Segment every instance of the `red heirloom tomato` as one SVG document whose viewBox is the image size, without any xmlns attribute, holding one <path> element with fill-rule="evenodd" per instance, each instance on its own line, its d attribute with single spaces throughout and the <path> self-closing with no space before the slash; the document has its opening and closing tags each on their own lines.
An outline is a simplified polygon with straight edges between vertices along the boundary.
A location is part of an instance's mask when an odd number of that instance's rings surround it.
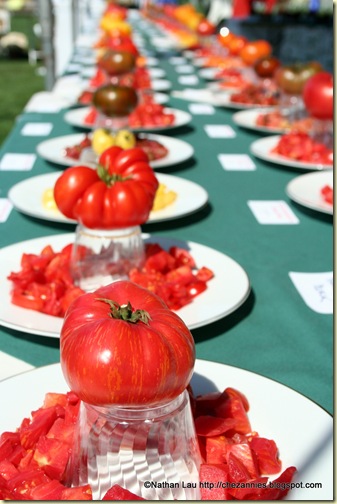
<svg viewBox="0 0 337 504">
<path fill-rule="evenodd" d="M 303 100 L 308 111 L 311 116 L 318 119 L 333 119 L 333 75 L 328 72 L 319 72 L 308 79 L 304 86 L 303 93 Z"/>
<path fill-rule="evenodd" d="M 176 397 L 185 390 L 192 376 L 195 359 L 195 348 L 193 338 L 189 330 L 181 318 L 168 308 L 164 301 L 148 290 L 128 281 L 118 281 L 76 299 L 67 311 L 61 332 L 60 349 L 62 371 L 69 386 L 83 401 L 95 405 L 151 406 L 165 403 Z"/>
<path fill-rule="evenodd" d="M 317 62 L 313 61 L 308 63 L 297 63 L 290 65 L 282 66 L 278 68 L 275 72 L 274 77 L 277 84 L 285 93 L 297 95 L 301 94 L 303 90 L 306 81 L 312 76 L 322 70 L 322 66 Z"/>
<path fill-rule="evenodd" d="M 228 46 L 229 53 L 232 55 L 239 55 L 244 46 L 248 43 L 248 39 L 246 37 L 242 36 L 236 36 L 230 40 Z"/>
<path fill-rule="evenodd" d="M 257 60 L 254 66 L 254 69 L 257 75 L 262 78 L 272 78 L 276 70 L 280 65 L 280 60 L 275 57 L 271 56 L 267 56 Z"/>
<path fill-rule="evenodd" d="M 197 27 L 197 33 L 200 35 L 204 36 L 213 35 L 215 32 L 215 28 L 214 24 L 213 24 L 205 18 L 203 18 L 199 23 Z"/>
<path fill-rule="evenodd" d="M 57 180 L 54 187 L 54 198 L 59 209 L 65 216 L 77 220 L 86 227 L 93 229 L 111 229 L 135 226 L 146 222 L 153 205 L 155 194 L 158 187 L 158 181 L 149 163 L 148 158 L 144 151 L 139 148 L 125 149 L 115 146 L 103 152 L 99 159 L 99 164 L 96 170 L 86 166 L 76 166 L 68 168 Z"/>
<path fill-rule="evenodd" d="M 217 39 L 219 43 L 225 47 L 229 47 L 230 42 L 236 38 L 236 35 L 226 29 L 227 30 L 220 30 L 220 32 L 217 36 Z"/>
<path fill-rule="evenodd" d="M 241 50 L 239 54 L 244 63 L 248 65 L 255 65 L 256 61 L 262 58 L 271 54 L 272 50 L 270 43 L 264 40 L 257 40 L 252 42 L 247 43 Z"/>
</svg>

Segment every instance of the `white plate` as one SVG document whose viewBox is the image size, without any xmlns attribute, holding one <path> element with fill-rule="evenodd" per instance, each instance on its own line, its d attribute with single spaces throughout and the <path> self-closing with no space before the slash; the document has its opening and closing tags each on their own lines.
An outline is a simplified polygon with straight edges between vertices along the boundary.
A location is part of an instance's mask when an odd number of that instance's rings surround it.
<svg viewBox="0 0 337 504">
<path fill-rule="evenodd" d="M 167 91 L 171 89 L 172 85 L 170 81 L 166 79 L 159 79 L 155 78 L 157 79 L 151 79 L 151 90 L 160 92 L 163 91 Z M 88 79 L 84 79 L 83 77 L 82 82 L 82 89 L 85 89 L 90 87 L 90 80 Z"/>
<path fill-rule="evenodd" d="M 79 134 L 67 135 L 46 140 L 37 145 L 36 150 L 39 155 L 46 160 L 63 166 L 71 166 L 79 164 L 81 161 L 64 156 L 65 148 L 79 144 L 84 138 L 86 134 L 80 133 Z M 168 153 L 164 158 L 156 160 L 150 162 L 150 165 L 155 169 L 163 168 L 183 162 L 193 156 L 194 150 L 192 146 L 186 142 L 177 138 L 170 137 L 162 135 L 148 134 L 141 134 L 142 137 L 155 140 L 159 142 L 168 149 Z"/>
<path fill-rule="evenodd" d="M 293 481 L 304 488 L 294 488 L 289 491 L 286 500 L 323 501 L 333 500 L 333 418 L 320 407 L 299 393 L 277 382 L 252 372 L 232 366 L 197 359 L 191 383 L 195 394 L 203 394 L 217 390 L 223 391 L 226 387 L 234 388 L 245 394 L 250 404 L 249 417 L 253 430 L 258 432 L 261 437 L 273 439 L 278 447 L 283 470 L 290 466 L 294 466 L 298 469 Z M 64 393 L 69 390 L 62 373 L 60 365 L 57 363 L 20 374 L 0 382 L 0 397 L 3 413 L 0 417 L 0 432 L 13 431 L 19 426 L 23 418 L 30 416 L 31 412 L 42 406 L 46 392 Z M 321 483 L 323 488 L 317 489 L 304 487 L 314 483 Z M 276 476 L 269 478 L 273 481 Z"/>
<path fill-rule="evenodd" d="M 81 76 L 86 79 L 91 78 L 95 76 L 97 72 L 97 66 L 90 66 L 83 68 L 81 71 Z M 148 68 L 147 70 L 151 79 L 159 79 L 165 76 L 166 74 L 164 70 L 160 68 Z"/>
<path fill-rule="evenodd" d="M 295 178 L 288 183 L 286 190 L 287 195 L 294 201 L 308 208 L 321 212 L 333 215 L 333 205 L 328 204 L 323 198 L 321 194 L 321 190 L 326 184 L 333 188 L 333 170 L 327 170 L 329 171 L 314 172 L 302 175 Z"/>
<path fill-rule="evenodd" d="M 243 103 L 230 101 L 230 96 L 235 93 L 226 91 L 228 99 L 227 103 L 222 106 L 233 109 L 258 109 L 263 109 L 270 108 L 270 105 L 252 104 Z"/>
<path fill-rule="evenodd" d="M 191 121 L 192 117 L 189 113 L 178 109 L 170 108 L 163 109 L 168 113 L 173 113 L 175 116 L 175 123 L 171 125 L 149 127 L 129 128 L 133 131 L 158 131 L 171 129 L 186 125 Z M 73 126 L 82 128 L 89 130 L 93 129 L 94 125 L 89 125 L 84 122 L 84 120 L 90 109 L 90 107 L 83 107 L 68 111 L 64 116 L 65 121 Z"/>
<path fill-rule="evenodd" d="M 276 109 L 272 107 L 266 111 L 266 108 L 253 109 L 243 110 L 233 114 L 232 118 L 235 123 L 240 126 L 251 130 L 258 131 L 265 133 L 274 134 L 281 134 L 285 132 L 287 128 L 273 128 L 262 126 L 256 124 L 257 117 L 261 114 L 269 112 Z"/>
<path fill-rule="evenodd" d="M 197 89 L 193 89 L 175 90 L 171 92 L 171 95 L 176 98 L 179 98 L 184 100 L 196 102 L 207 103 L 215 106 L 238 110 L 239 109 L 245 109 L 268 108 L 260 105 L 247 104 L 231 102 L 230 98 L 234 91 L 226 90 L 217 90 L 206 87 L 208 88 Z"/>
<path fill-rule="evenodd" d="M 61 222 L 74 224 L 76 221 L 67 218 L 57 210 L 49 210 L 44 207 L 42 203 L 42 197 L 45 191 L 54 187 L 56 181 L 63 172 L 55 172 L 37 176 L 26 179 L 14 185 L 10 190 L 8 194 L 9 199 L 17 210 L 27 215 L 53 222 Z M 177 198 L 172 204 L 161 210 L 151 212 L 148 223 L 159 222 L 173 219 L 191 214 L 204 206 L 208 200 L 208 194 L 202 187 L 195 183 L 179 177 L 163 174 L 156 174 L 158 181 L 177 194 Z"/>
<path fill-rule="evenodd" d="M 144 235 L 146 239 L 152 242 L 159 243 L 166 249 L 173 245 L 178 245 L 189 250 L 194 258 L 198 267 L 207 266 L 213 270 L 215 276 L 208 283 L 208 289 L 198 296 L 188 305 L 183 307 L 177 312 L 190 329 L 200 327 L 220 319 L 236 310 L 248 297 L 250 290 L 250 284 L 248 276 L 241 266 L 232 259 L 224 254 L 209 247 L 197 243 Z M 12 272 L 20 271 L 20 262 L 23 253 L 32 253 L 39 254 L 46 245 L 51 245 L 55 251 L 60 251 L 62 247 L 74 241 L 75 236 L 72 232 L 67 234 L 48 236 L 17 243 L 0 250 L 0 296 L 2 300 L 0 307 L 0 322 L 5 326 L 22 332 L 40 335 L 48 337 L 58 338 L 62 324 L 62 318 L 55 317 L 13 305 L 10 300 L 11 282 L 7 280 L 7 276 Z"/>
<path fill-rule="evenodd" d="M 259 139 L 253 142 L 250 147 L 251 152 L 257 157 L 264 160 L 281 165 L 285 166 L 299 169 L 312 170 L 324 170 L 332 168 L 332 165 L 324 165 L 313 163 L 303 162 L 292 160 L 284 156 L 278 155 L 270 152 L 277 144 L 281 137 L 282 136 L 276 135 Z"/>
</svg>

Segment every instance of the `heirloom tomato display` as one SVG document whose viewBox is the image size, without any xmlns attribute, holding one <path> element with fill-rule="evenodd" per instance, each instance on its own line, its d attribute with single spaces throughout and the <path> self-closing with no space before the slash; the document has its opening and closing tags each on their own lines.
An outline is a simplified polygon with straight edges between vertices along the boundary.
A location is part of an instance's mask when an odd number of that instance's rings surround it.
<svg viewBox="0 0 337 504">
<path fill-rule="evenodd" d="M 158 181 L 149 163 L 148 155 L 140 148 L 124 149 L 114 146 L 103 152 L 99 158 L 99 164 L 96 170 L 86 166 L 76 166 L 68 168 L 57 180 L 54 187 L 54 195 L 55 201 L 60 211 L 69 218 L 76 220 L 85 226 L 92 229 L 112 229 L 135 226 L 146 222 L 153 205 L 155 194 L 158 187 Z"/>
<path fill-rule="evenodd" d="M 280 155 L 293 160 L 301 162 L 328 165 L 332 165 L 333 161 L 333 151 L 323 144 L 323 143 L 315 141 L 310 135 L 304 132 L 294 131 L 281 136 L 275 147 L 272 149 L 272 153 Z"/>
<path fill-rule="evenodd" d="M 272 439 L 259 435 L 250 424 L 248 400 L 242 392 L 230 387 L 222 391 L 196 397 L 189 385 L 188 389 L 200 448 L 203 459 L 199 472 L 199 477 L 201 484 L 201 500 L 282 500 L 292 488 L 296 488 L 299 482 L 292 482 L 296 469 L 293 465 L 283 469 L 276 442 Z M 90 483 L 79 486 L 67 486 L 66 477 L 67 466 L 72 449 L 73 438 L 80 405 L 80 400 L 74 392 L 62 393 L 48 392 L 41 407 L 24 418 L 15 432 L 3 432 L 0 437 L 0 499 L 9 500 L 92 500 L 92 489 Z M 145 500 L 126 489 L 113 484 L 101 500 Z M 279 475 L 272 480 L 271 475 Z"/>
<path fill-rule="evenodd" d="M 70 303 L 77 297 L 85 292 L 75 285 L 71 273 L 70 263 L 73 245 L 69 244 L 59 252 L 55 252 L 48 244 L 39 255 L 33 254 L 23 254 L 20 271 L 10 273 L 7 278 L 12 282 L 11 297 L 12 303 L 23 308 L 30 309 L 54 316 L 63 317 Z M 144 265 L 140 268 L 133 268 L 129 273 L 129 279 L 134 282 L 161 297 L 171 310 L 177 310 L 193 301 L 193 299 L 208 288 L 207 282 L 214 277 L 212 270 L 205 266 L 197 267 L 191 254 L 185 249 L 175 246 L 166 251 L 158 243 L 146 243 Z M 86 250 L 83 246 L 77 248 L 77 253 L 85 255 Z"/>
<path fill-rule="evenodd" d="M 60 346 L 61 364 L 66 381 L 70 387 L 83 401 L 94 405 L 153 406 L 169 402 L 185 390 L 191 378 L 194 366 L 195 356 L 194 340 L 189 330 L 181 318 L 169 309 L 162 299 L 153 293 L 129 281 L 119 281 L 77 298 L 67 311 L 61 332 Z"/>
</svg>

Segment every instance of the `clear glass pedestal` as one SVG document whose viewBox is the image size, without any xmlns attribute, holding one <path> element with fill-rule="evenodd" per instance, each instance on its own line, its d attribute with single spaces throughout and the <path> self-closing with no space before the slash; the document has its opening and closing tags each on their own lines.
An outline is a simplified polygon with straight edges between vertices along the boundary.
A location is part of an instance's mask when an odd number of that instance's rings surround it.
<svg viewBox="0 0 337 504">
<path fill-rule="evenodd" d="M 193 500 L 200 499 L 199 484 L 199 469 L 201 461 L 190 404 L 188 393 L 185 389 L 177 398 L 166 404 L 155 407 L 131 408 L 114 406 L 104 408 L 82 403 L 76 431 L 75 442 L 68 470 L 68 484 L 77 485 L 90 484 L 93 491 L 93 500 L 101 500 L 112 485 L 117 484 L 148 500 Z"/>
<path fill-rule="evenodd" d="M 144 259 L 144 245 L 140 226 L 109 230 L 104 230 L 90 229 L 78 223 L 76 230 L 75 239 L 71 261 L 71 271 L 75 284 L 87 292 L 93 291 L 101 287 L 118 280 L 127 280 L 130 269 L 137 267 L 141 267 Z"/>
</svg>

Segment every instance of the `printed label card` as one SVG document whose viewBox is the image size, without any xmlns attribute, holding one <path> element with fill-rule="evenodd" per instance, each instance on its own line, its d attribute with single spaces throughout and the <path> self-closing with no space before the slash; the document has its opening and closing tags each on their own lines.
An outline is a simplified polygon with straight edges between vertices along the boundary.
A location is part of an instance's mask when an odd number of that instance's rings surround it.
<svg viewBox="0 0 337 504">
<path fill-rule="evenodd" d="M 333 272 L 313 273 L 309 273 L 289 272 L 289 276 L 297 290 L 308 307 L 314 311 L 323 314 L 333 314 Z"/>
<path fill-rule="evenodd" d="M 254 215 L 257 221 L 261 224 L 273 224 L 277 225 L 290 224 L 298 224 L 299 220 L 285 201 L 279 200 L 253 201 L 251 200 L 247 202 L 249 207 Z"/>
<path fill-rule="evenodd" d="M 199 115 L 211 115 L 215 113 L 215 108 L 211 105 L 199 103 L 194 103 L 189 105 L 189 110 L 192 114 Z"/>
<path fill-rule="evenodd" d="M 224 170 L 231 171 L 251 171 L 256 170 L 256 166 L 253 161 L 248 155 L 244 154 L 219 154 L 218 157 L 219 161 L 222 166 Z"/>
<path fill-rule="evenodd" d="M 182 74 L 187 74 L 192 73 L 194 72 L 194 68 L 193 66 L 188 64 L 183 64 L 185 65 L 177 65 L 175 68 L 176 72 Z"/>
<path fill-rule="evenodd" d="M 185 65 L 187 64 L 187 60 L 185 58 L 177 56 L 174 56 L 169 58 L 169 62 L 173 65 Z"/>
<path fill-rule="evenodd" d="M 184 75 L 186 76 L 181 76 L 178 78 L 178 82 L 182 85 L 197 85 L 199 82 L 199 80 L 197 76 L 193 75 Z"/>
<path fill-rule="evenodd" d="M 204 128 L 206 132 L 207 135 L 211 138 L 233 138 L 237 135 L 233 128 L 229 125 L 205 125 Z"/>
<path fill-rule="evenodd" d="M 21 131 L 21 134 L 25 136 L 45 136 L 49 135 L 52 130 L 53 126 L 53 124 L 51 123 L 26 123 L 23 127 Z"/>
<path fill-rule="evenodd" d="M 4 222 L 7 221 L 13 207 L 12 203 L 6 198 L 0 198 L 0 222 Z"/>
<path fill-rule="evenodd" d="M 6 153 L 3 157 L 0 162 L 0 170 L 17 171 L 30 171 L 32 168 L 36 159 L 36 154 L 26 154 Z"/>
</svg>

